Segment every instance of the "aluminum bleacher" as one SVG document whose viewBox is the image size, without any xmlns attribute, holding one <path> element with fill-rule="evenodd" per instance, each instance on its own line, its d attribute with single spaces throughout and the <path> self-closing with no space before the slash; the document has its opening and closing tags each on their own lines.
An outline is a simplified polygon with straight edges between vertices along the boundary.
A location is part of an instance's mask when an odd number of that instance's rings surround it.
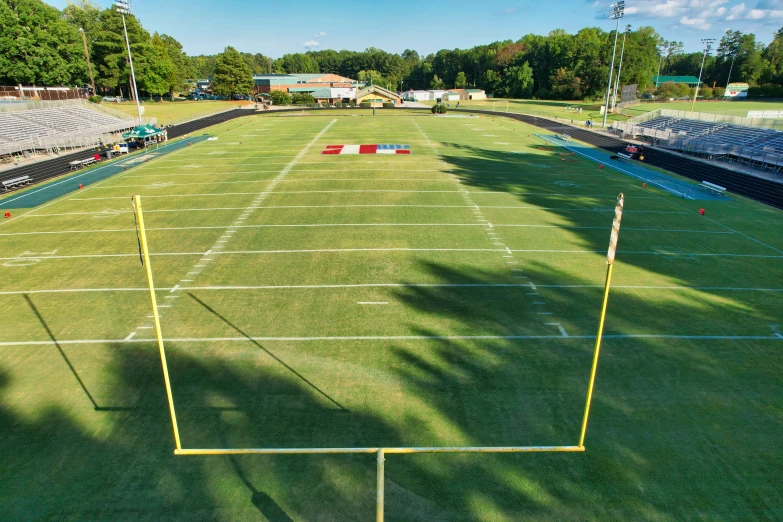
<svg viewBox="0 0 783 522">
<path fill-rule="evenodd" d="M 14 154 L 22 151 L 47 150 L 58 148 L 73 148 L 94 145 L 100 140 L 107 141 L 119 132 L 132 128 L 140 123 L 139 119 L 131 117 L 120 112 L 81 100 L 69 100 L 60 102 L 37 102 L 6 104 L 0 103 L 0 155 Z"/>
<path fill-rule="evenodd" d="M 773 170 L 777 172 L 783 171 L 783 131 L 761 126 L 749 126 L 733 121 L 732 117 L 694 113 L 694 119 L 686 117 L 689 113 L 682 111 L 670 111 L 662 110 L 622 123 L 614 124 L 616 130 L 627 136 L 652 138 L 659 146 L 700 157 L 719 160 L 734 161 Z M 752 125 L 758 123 L 751 120 L 747 122 Z"/>
</svg>

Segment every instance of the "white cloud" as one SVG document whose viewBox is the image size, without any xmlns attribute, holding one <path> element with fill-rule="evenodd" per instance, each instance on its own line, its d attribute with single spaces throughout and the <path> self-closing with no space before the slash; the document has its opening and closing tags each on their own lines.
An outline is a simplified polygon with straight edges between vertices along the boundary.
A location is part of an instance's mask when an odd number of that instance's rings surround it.
<svg viewBox="0 0 783 522">
<path fill-rule="evenodd" d="M 698 29 L 705 30 L 710 28 L 713 25 L 704 18 L 691 18 L 687 16 L 683 16 L 680 20 L 681 24 L 694 27 Z"/>
<path fill-rule="evenodd" d="M 730 13 L 728 17 L 725 18 L 728 20 L 736 20 L 742 18 L 742 15 L 746 9 L 745 3 L 741 3 L 734 6 L 730 9 Z"/>
<path fill-rule="evenodd" d="M 627 5 L 625 9 L 625 16 L 651 19 L 665 19 L 669 18 L 678 20 L 681 27 L 702 30 L 712 29 L 715 25 L 721 26 L 727 22 L 742 21 L 765 24 L 777 24 L 783 17 L 783 0 L 756 0 L 755 7 L 749 7 L 744 1 L 732 0 L 634 0 L 631 5 Z M 596 9 L 598 19 L 606 19 L 608 15 L 608 0 L 602 0 L 593 4 Z"/>
<path fill-rule="evenodd" d="M 304 47 L 311 50 L 318 47 L 320 45 L 319 41 L 311 40 L 306 42 L 303 45 Z"/>
<path fill-rule="evenodd" d="M 512 14 L 514 13 L 519 9 L 515 7 L 511 7 L 513 8 L 508 8 L 504 9 L 503 13 L 506 14 Z"/>
<path fill-rule="evenodd" d="M 317 38 L 323 37 L 327 35 L 327 33 L 323 32 L 318 32 L 313 35 Z"/>
</svg>

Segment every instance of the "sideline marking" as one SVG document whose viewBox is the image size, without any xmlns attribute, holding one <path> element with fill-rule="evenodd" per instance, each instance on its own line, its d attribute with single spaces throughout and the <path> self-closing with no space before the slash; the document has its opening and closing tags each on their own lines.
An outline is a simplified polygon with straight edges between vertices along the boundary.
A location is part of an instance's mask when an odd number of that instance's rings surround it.
<svg viewBox="0 0 783 522">
<path fill-rule="evenodd" d="M 390 303 L 386 302 L 357 302 L 357 304 L 362 305 L 387 305 Z"/>
</svg>

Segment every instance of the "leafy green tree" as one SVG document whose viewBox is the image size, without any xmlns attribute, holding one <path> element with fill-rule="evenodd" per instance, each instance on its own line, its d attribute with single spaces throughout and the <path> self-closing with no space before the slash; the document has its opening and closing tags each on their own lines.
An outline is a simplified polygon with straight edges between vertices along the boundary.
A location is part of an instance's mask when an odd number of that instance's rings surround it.
<svg viewBox="0 0 783 522">
<path fill-rule="evenodd" d="M 287 92 L 279 90 L 274 90 L 270 92 L 270 98 L 273 105 L 290 105 L 292 102 L 292 98 Z"/>
<path fill-rule="evenodd" d="M 251 71 L 247 64 L 239 53 L 235 48 L 228 46 L 217 58 L 213 77 L 212 86 L 213 93 L 220 95 L 243 94 L 248 94 L 251 90 L 254 84 Z"/>
<path fill-rule="evenodd" d="M 168 55 L 166 45 L 160 36 L 156 32 L 151 41 L 151 45 L 142 56 L 143 60 L 139 60 L 136 77 L 138 88 L 140 91 L 153 95 L 161 95 L 170 91 L 172 83 L 176 78 L 176 68 Z"/>
<path fill-rule="evenodd" d="M 435 90 L 440 90 L 445 88 L 445 83 L 436 75 L 435 74 L 429 84 L 429 88 Z"/>
<path fill-rule="evenodd" d="M 192 62 L 183 50 L 182 44 L 172 37 L 164 34 L 159 36 L 163 44 L 166 53 L 171 63 L 172 67 L 168 80 L 170 91 L 172 95 L 177 91 L 181 92 L 186 89 L 188 79 L 196 79 Z"/>
<path fill-rule="evenodd" d="M 533 89 L 533 71 L 527 61 L 520 66 L 516 66 L 505 69 L 502 78 L 501 86 L 505 97 L 512 98 L 528 98 L 532 95 Z"/>
<path fill-rule="evenodd" d="M 94 67 L 96 84 L 106 90 L 115 92 L 119 89 L 130 98 L 132 94 L 130 86 L 131 79 L 121 15 L 113 9 L 106 9 L 100 12 L 100 29 L 94 37 L 92 62 Z M 126 15 L 126 21 L 128 36 L 133 54 L 134 64 L 138 79 L 145 66 L 147 54 L 151 52 L 150 34 L 144 30 L 136 18 L 132 15 Z"/>
<path fill-rule="evenodd" d="M 388 82 L 383 78 L 383 74 L 378 71 L 374 70 L 362 70 L 357 73 L 356 78 L 359 82 L 363 82 L 370 86 L 372 84 L 377 85 L 384 85 Z"/>
<path fill-rule="evenodd" d="M 501 82 L 501 78 L 499 74 L 491 69 L 484 72 L 480 81 L 480 85 L 487 93 L 492 94 L 497 97 Z"/>
<path fill-rule="evenodd" d="M 77 28 L 61 17 L 58 10 L 38 0 L 3 0 L 0 4 L 0 84 L 72 85 L 84 83 L 88 78 L 87 67 L 80 35 Z"/>
<path fill-rule="evenodd" d="M 467 85 L 467 79 L 465 74 L 463 71 L 459 71 L 457 74 L 455 81 L 455 87 L 458 88 L 462 88 L 464 89 Z"/>
</svg>

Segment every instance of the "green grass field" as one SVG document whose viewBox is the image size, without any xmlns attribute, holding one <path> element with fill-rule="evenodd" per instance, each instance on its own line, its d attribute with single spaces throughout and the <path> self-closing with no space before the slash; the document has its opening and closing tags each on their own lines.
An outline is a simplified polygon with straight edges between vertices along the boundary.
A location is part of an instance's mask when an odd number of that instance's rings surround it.
<svg viewBox="0 0 783 522">
<path fill-rule="evenodd" d="M 372 520 L 374 516 L 375 456 L 279 456 L 176 457 L 144 273 L 139 261 L 130 194 L 141 194 L 183 448 L 471 445 L 575 445 L 578 437 L 606 267 L 605 258 L 615 198 L 622 191 L 627 199 L 585 454 L 389 455 L 386 460 L 386 521 L 649 520 L 767 520 L 783 518 L 780 436 L 783 425 L 782 335 L 783 213 L 736 196 L 721 202 L 688 201 L 639 185 L 638 181 L 546 145 L 530 126 L 498 119 L 441 118 L 385 111 L 379 117 L 354 117 L 338 112 L 304 116 L 250 117 L 212 128 L 218 138 L 167 155 L 1 223 L 3 275 L 0 322 L 0 520 Z M 413 155 L 320 155 L 326 144 L 410 143 Z"/>
<path fill-rule="evenodd" d="M 477 101 L 460 101 L 460 109 L 472 109 L 529 114 L 582 122 L 589 119 L 598 125 L 603 120 L 600 111 L 601 101 L 590 102 L 574 101 L 540 100 L 521 100 L 489 99 Z M 722 114 L 745 117 L 749 111 L 758 110 L 783 110 L 783 103 L 779 102 L 747 101 L 738 102 L 708 101 L 700 101 L 695 104 L 694 111 L 699 112 Z M 608 114 L 608 121 L 620 121 L 662 108 L 666 109 L 690 111 L 691 103 L 686 101 L 666 103 L 642 103 L 625 109 L 626 115 L 618 114 Z M 567 107 L 582 108 L 582 112 L 566 111 Z M 450 102 L 452 109 L 457 102 Z M 436 102 L 424 102 L 431 105 Z"/>
<path fill-rule="evenodd" d="M 144 117 L 149 118 L 156 117 L 159 124 L 168 124 L 189 117 L 204 114 L 217 112 L 246 105 L 249 102 L 219 101 L 201 100 L 203 101 L 155 102 L 144 102 Z M 137 112 L 135 102 L 126 101 L 122 103 L 106 103 L 107 107 L 121 111 L 131 115 L 136 116 Z"/>
<path fill-rule="evenodd" d="M 550 118 L 556 118 L 583 122 L 589 119 L 600 125 L 603 117 L 600 112 L 601 101 L 591 102 L 546 100 L 491 99 L 485 100 L 460 100 L 460 109 L 472 109 L 537 115 Z M 608 114 L 607 121 L 625 121 L 629 117 L 619 114 Z M 566 111 L 566 108 L 582 108 L 582 112 Z M 457 102 L 449 102 L 453 109 Z M 432 106 L 435 101 L 430 102 L 422 102 Z"/>
<path fill-rule="evenodd" d="M 776 101 L 772 102 L 756 101 L 697 101 L 694 107 L 694 111 L 708 113 L 721 114 L 742 117 L 747 117 L 748 111 L 769 110 L 783 110 L 783 103 Z M 666 109 L 686 111 L 691 111 L 691 102 L 685 101 L 676 101 L 678 102 L 660 103 L 643 103 L 627 108 L 626 112 L 633 115 L 638 115 L 658 109 Z"/>
</svg>

